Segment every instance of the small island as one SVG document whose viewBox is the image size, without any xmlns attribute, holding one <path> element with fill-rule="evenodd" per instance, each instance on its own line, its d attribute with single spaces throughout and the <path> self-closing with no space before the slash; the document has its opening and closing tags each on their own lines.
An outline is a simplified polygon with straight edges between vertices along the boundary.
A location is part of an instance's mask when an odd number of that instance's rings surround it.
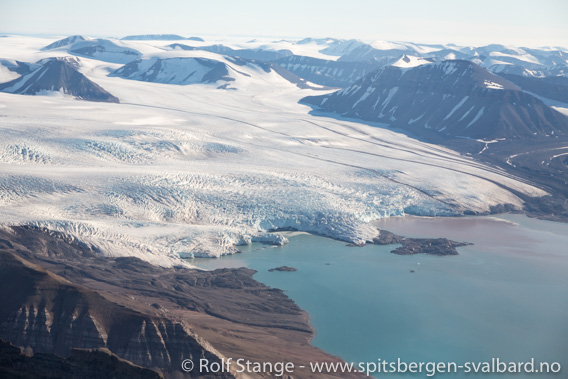
<svg viewBox="0 0 568 379">
<path fill-rule="evenodd" d="M 432 239 L 424 238 L 407 238 L 402 241 L 402 245 L 390 252 L 399 255 L 426 254 L 442 256 L 451 255 L 458 255 L 456 248 L 463 246 L 471 245 L 471 243 L 454 241 L 444 238 L 436 238 Z"/>
<path fill-rule="evenodd" d="M 454 255 L 458 255 L 456 247 L 471 245 L 471 243 L 454 241 L 446 238 L 406 238 L 385 230 L 381 230 L 379 236 L 373 240 L 374 244 L 382 245 L 397 244 L 403 245 L 391 251 L 391 253 L 402 255 L 427 254 L 441 256 Z"/>
<path fill-rule="evenodd" d="M 297 271 L 297 269 L 293 267 L 285 266 L 279 266 L 281 267 L 272 268 L 267 271 L 272 272 L 277 271 L 286 272 L 292 272 Z"/>
</svg>

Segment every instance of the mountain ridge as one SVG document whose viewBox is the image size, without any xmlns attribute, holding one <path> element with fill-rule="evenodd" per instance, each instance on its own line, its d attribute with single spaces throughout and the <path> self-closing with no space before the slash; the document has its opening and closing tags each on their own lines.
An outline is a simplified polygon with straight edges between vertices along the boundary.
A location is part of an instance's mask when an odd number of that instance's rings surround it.
<svg viewBox="0 0 568 379">
<path fill-rule="evenodd" d="M 455 137 L 466 137 L 476 139 L 517 138 L 529 138 L 568 133 L 568 118 L 543 103 L 532 95 L 522 92 L 518 86 L 469 61 L 459 60 L 447 60 L 439 63 L 419 65 L 415 67 L 403 68 L 388 66 L 366 76 L 350 86 L 332 94 L 320 96 L 303 98 L 302 102 L 316 106 L 323 110 L 368 121 L 385 123 L 408 130 L 421 135 L 421 129 L 427 129 Z"/>
</svg>

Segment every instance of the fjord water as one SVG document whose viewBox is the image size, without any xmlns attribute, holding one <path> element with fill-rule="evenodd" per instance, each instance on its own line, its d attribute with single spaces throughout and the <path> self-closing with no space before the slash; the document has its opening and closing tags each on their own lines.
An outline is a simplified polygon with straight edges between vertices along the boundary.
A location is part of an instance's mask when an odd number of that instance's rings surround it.
<svg viewBox="0 0 568 379">
<path fill-rule="evenodd" d="M 282 289 L 302 308 L 309 313 L 316 332 L 312 344 L 349 362 L 375 362 L 379 359 L 393 361 L 398 358 L 407 362 L 433 361 L 458 363 L 488 361 L 492 358 L 517 362 L 530 360 L 562 363 L 562 372 L 556 375 L 530 374 L 478 374 L 485 378 L 528 378 L 565 377 L 568 367 L 568 225 L 532 219 L 519 215 L 507 215 L 496 218 L 485 217 L 459 218 L 392 218 L 379 222 L 378 227 L 409 237 L 445 237 L 475 244 L 457 249 L 460 255 L 443 257 L 423 255 L 400 256 L 389 253 L 395 246 L 350 247 L 341 242 L 312 235 L 296 233 L 290 236 L 290 244 L 283 247 L 272 247 L 256 244 L 242 248 L 243 253 L 214 260 L 198 259 L 191 262 L 205 268 L 246 266 L 257 270 L 256 279 L 270 286 Z M 268 272 L 268 269 L 284 265 L 296 267 L 297 272 Z M 426 377 L 419 374 L 381 375 L 381 377 Z M 462 377 L 455 374 L 437 374 L 443 377 Z"/>
</svg>

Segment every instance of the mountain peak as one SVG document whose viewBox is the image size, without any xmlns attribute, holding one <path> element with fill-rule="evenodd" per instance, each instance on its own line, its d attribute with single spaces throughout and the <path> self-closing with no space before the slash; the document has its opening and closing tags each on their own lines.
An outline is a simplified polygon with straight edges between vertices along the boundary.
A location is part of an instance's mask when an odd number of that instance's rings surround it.
<svg viewBox="0 0 568 379">
<path fill-rule="evenodd" d="M 397 61 L 390 66 L 402 68 L 410 68 L 420 66 L 426 64 L 430 64 L 434 63 L 434 59 L 430 58 L 425 58 L 414 56 L 404 54 L 398 61 Z"/>
<path fill-rule="evenodd" d="M 48 45 L 41 49 L 43 51 L 55 49 L 73 44 L 80 41 L 86 41 L 90 39 L 84 37 L 80 35 L 74 35 L 59 40 L 52 43 Z"/>
</svg>

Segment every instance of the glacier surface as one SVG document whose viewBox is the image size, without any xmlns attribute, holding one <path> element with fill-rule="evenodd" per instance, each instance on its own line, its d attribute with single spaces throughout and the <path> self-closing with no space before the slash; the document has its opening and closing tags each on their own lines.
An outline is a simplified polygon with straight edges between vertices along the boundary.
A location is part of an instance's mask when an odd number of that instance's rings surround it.
<svg viewBox="0 0 568 379">
<path fill-rule="evenodd" d="M 300 89 L 273 71 L 244 67 L 240 68 L 245 75 L 235 75 L 231 91 L 219 90 L 217 84 L 174 85 L 126 79 L 107 75 L 122 65 L 80 56 L 80 72 L 120 99 L 120 104 L 93 103 L 60 96 L 29 96 L 0 93 L 0 213 L 3 224 L 28 224 L 61 231 L 98 245 L 106 255 L 133 255 L 159 265 L 179 264 L 181 256 L 217 256 L 234 253 L 237 245 L 258 241 L 279 245 L 287 241 L 271 229 L 292 228 L 364 245 L 379 234 L 371 222 L 384 217 L 408 214 L 431 216 L 458 215 L 465 211 L 488 212 L 493 205 L 508 203 L 520 208 L 523 203 L 511 190 L 540 197 L 544 192 L 505 173 L 450 150 L 415 140 L 386 128 L 312 115 L 310 108 L 297 102 L 303 97 L 323 93 L 312 89 Z M 40 51 L 54 40 L 26 37 L 7 37 L 0 40 L 0 49 L 12 59 L 34 62 L 47 57 L 69 55 L 65 50 Z M 208 52 L 163 51 L 151 41 L 120 41 L 145 55 L 142 59 L 203 58 L 228 63 L 227 58 Z M 176 65 L 170 65 L 168 78 L 175 74 Z"/>
</svg>

